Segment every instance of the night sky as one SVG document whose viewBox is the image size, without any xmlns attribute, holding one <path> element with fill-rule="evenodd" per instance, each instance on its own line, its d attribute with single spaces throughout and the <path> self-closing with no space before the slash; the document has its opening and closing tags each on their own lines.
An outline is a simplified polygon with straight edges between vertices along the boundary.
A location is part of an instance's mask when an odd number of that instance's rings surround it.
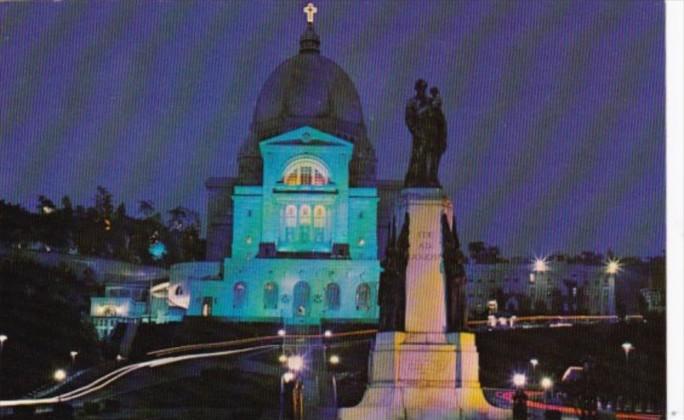
<svg viewBox="0 0 684 420">
<path fill-rule="evenodd" d="M 321 51 L 347 71 L 359 91 L 370 137 L 377 149 L 379 178 L 403 178 L 410 154 L 410 137 L 403 120 L 405 102 L 413 93 L 414 80 L 421 77 L 440 88 L 448 121 L 449 145 L 441 166 L 441 180 L 454 203 L 463 242 L 481 240 L 500 246 L 504 255 L 545 255 L 558 251 L 613 250 L 619 255 L 659 255 L 665 247 L 664 6 L 657 1 L 440 1 L 317 1 L 316 27 L 321 39 Z M 97 184 L 105 186 L 135 214 L 138 199 L 152 200 L 162 211 L 181 205 L 200 211 L 204 219 L 206 209 L 205 178 L 235 175 L 238 146 L 246 138 L 259 89 L 279 62 L 296 53 L 305 22 L 302 1 L 120 1 L 64 2 L 0 3 L 0 198 L 34 209 L 40 193 L 57 201 L 66 194 L 77 204 L 92 204 Z"/>
</svg>

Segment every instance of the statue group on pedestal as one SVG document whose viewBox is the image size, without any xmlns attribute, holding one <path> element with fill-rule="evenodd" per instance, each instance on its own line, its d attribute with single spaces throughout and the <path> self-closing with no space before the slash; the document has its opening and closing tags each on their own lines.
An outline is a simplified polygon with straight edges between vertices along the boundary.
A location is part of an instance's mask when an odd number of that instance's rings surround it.
<svg viewBox="0 0 684 420">
<path fill-rule="evenodd" d="M 441 187 L 438 177 L 440 159 L 447 146 L 446 139 L 447 135 L 445 118 L 442 109 L 442 100 L 438 90 L 435 86 L 430 89 L 430 97 L 426 95 L 427 82 L 420 78 L 415 85 L 416 95 L 409 100 L 406 106 L 405 121 L 412 135 L 412 151 L 409 166 L 404 183 L 404 187 Z"/>
<path fill-rule="evenodd" d="M 383 271 L 380 276 L 380 283 L 378 297 L 378 304 L 380 308 L 379 331 L 403 331 L 405 327 L 406 295 L 406 272 L 409 256 L 409 215 L 406 214 L 401 232 L 396 238 L 396 222 L 392 221 L 385 257 L 382 263 Z M 441 218 L 443 255 L 446 301 L 447 332 L 457 332 L 465 330 L 466 324 L 466 305 L 465 298 L 466 276 L 464 267 L 465 257 L 461 251 L 457 232 L 455 218 L 450 228 L 447 217 L 444 213 Z"/>
</svg>

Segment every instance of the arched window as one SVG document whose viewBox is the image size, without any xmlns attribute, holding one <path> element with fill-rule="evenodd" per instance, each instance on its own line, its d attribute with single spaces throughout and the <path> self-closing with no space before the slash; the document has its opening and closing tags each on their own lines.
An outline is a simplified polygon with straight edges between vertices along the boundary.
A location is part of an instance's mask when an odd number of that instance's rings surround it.
<svg viewBox="0 0 684 420">
<path fill-rule="evenodd" d="M 246 302 L 247 294 L 247 289 L 245 283 L 239 282 L 234 285 L 233 291 L 233 307 L 238 309 L 244 307 Z"/>
<path fill-rule="evenodd" d="M 321 205 L 314 206 L 314 240 L 317 242 L 323 242 L 325 238 L 326 215 L 326 211 L 325 207 Z"/>
<path fill-rule="evenodd" d="M 325 298 L 326 308 L 329 310 L 338 310 L 340 307 L 340 286 L 336 283 L 329 283 L 326 287 L 325 294 Z"/>
<path fill-rule="evenodd" d="M 272 282 L 267 282 L 264 287 L 264 309 L 277 309 L 278 303 L 278 287 L 276 283 Z"/>
<path fill-rule="evenodd" d="M 312 220 L 311 207 L 308 205 L 302 205 L 299 210 L 300 239 L 301 242 L 310 242 L 311 238 L 311 228 Z"/>
<path fill-rule="evenodd" d="M 305 317 L 309 316 L 310 296 L 310 289 L 309 284 L 303 281 L 299 281 L 294 287 L 293 296 L 293 307 L 294 315 L 298 317 Z"/>
<path fill-rule="evenodd" d="M 369 310 L 371 305 L 370 306 L 371 300 L 371 293 L 370 286 L 366 283 L 362 283 L 357 287 L 356 294 L 356 304 L 357 310 Z"/>
<path fill-rule="evenodd" d="M 293 241 L 295 238 L 295 232 L 297 225 L 297 210 L 296 206 L 291 204 L 286 206 L 285 211 L 285 237 L 286 241 Z"/>
<path fill-rule="evenodd" d="M 287 166 L 284 172 L 283 180 L 286 185 L 325 185 L 329 183 L 328 171 L 323 165 L 314 159 L 306 158 L 301 158 Z"/>
</svg>

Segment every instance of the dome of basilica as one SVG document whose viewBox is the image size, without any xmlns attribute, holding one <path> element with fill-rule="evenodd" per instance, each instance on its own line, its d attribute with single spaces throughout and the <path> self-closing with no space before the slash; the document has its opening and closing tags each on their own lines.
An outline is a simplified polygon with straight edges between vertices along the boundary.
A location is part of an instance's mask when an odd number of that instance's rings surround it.
<svg viewBox="0 0 684 420">
<path fill-rule="evenodd" d="M 240 151 L 240 180 L 247 184 L 258 184 L 261 179 L 261 159 L 259 155 L 258 145 L 260 141 L 305 125 L 311 126 L 351 142 L 355 145 L 353 157 L 350 166 L 350 180 L 353 185 L 372 185 L 375 180 L 375 154 L 372 146 L 367 137 L 359 95 L 352 81 L 342 68 L 333 61 L 321 55 L 319 50 L 320 40 L 310 23 L 300 39 L 300 50 L 298 54 L 284 61 L 273 71 L 264 84 L 259 94 L 250 128 L 250 135 Z"/>
</svg>

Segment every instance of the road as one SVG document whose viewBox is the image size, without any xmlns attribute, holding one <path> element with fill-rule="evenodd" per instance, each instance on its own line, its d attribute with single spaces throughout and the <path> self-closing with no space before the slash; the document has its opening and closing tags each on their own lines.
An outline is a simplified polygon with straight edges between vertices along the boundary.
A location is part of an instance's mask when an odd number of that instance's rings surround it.
<svg viewBox="0 0 684 420">
<path fill-rule="evenodd" d="M 57 395 L 53 397 L 33 399 L 23 399 L 0 401 L 0 408 L 4 408 L 24 406 L 29 406 L 46 405 L 82 399 L 109 386 L 113 383 L 128 375 L 143 369 L 152 369 L 171 364 L 193 360 L 222 357 L 270 349 L 274 349 L 280 347 L 277 345 L 263 345 L 240 349 L 220 351 L 208 353 L 193 354 L 177 356 L 169 356 L 153 360 L 133 363 L 115 370 L 86 385 L 75 390 Z"/>
</svg>

